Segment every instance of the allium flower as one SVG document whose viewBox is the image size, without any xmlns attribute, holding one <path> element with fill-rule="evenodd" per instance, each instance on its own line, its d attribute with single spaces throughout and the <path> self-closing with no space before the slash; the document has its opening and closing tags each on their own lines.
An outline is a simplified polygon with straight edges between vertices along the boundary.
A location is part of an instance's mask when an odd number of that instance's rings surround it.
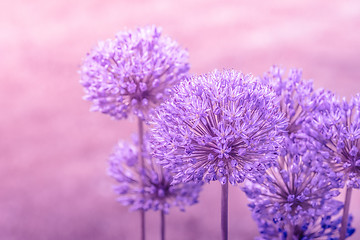
<svg viewBox="0 0 360 240">
<path fill-rule="evenodd" d="M 210 181 L 219 180 L 223 185 L 228 181 L 234 185 L 241 182 L 246 178 L 250 178 L 255 181 L 264 173 L 273 160 L 278 144 L 282 139 L 279 135 L 286 127 L 286 120 L 274 101 L 275 95 L 269 88 L 255 81 L 251 77 L 235 71 L 214 71 L 208 74 L 190 77 L 174 88 L 174 94 L 171 99 L 159 107 L 153 120 L 154 127 L 152 139 L 156 155 L 162 165 L 176 172 L 175 182 L 180 181 Z"/>
<path fill-rule="evenodd" d="M 302 71 L 299 69 L 290 69 L 287 77 L 284 77 L 284 70 L 277 66 L 272 66 L 270 70 L 263 75 L 263 77 L 258 77 L 257 80 L 269 85 L 274 89 L 280 104 L 280 109 L 285 115 L 289 122 L 287 129 L 289 135 L 300 133 L 304 122 L 309 121 L 309 116 L 322 107 L 324 100 L 322 96 L 324 91 L 315 92 L 313 88 L 313 82 L 302 79 Z M 299 134 L 299 137 L 305 137 Z"/>
<path fill-rule="evenodd" d="M 288 228 L 291 226 L 280 226 L 272 221 L 261 219 L 257 219 L 260 235 L 256 240 L 309 240 L 313 239 L 326 240 L 339 240 L 339 233 L 341 222 L 341 217 L 339 214 L 344 205 L 340 202 L 332 199 L 329 203 L 329 207 L 325 207 L 326 211 L 325 211 L 323 216 L 318 216 L 311 222 L 306 221 L 305 219 L 301 219 L 299 223 L 292 226 L 293 230 L 292 231 Z M 356 230 L 351 226 L 352 216 L 349 216 L 347 228 L 347 232 L 346 237 L 350 237 Z"/>
<path fill-rule="evenodd" d="M 108 114 L 117 119 L 127 118 L 131 112 L 143 119 L 146 117 L 149 110 L 161 102 L 169 93 L 169 88 L 186 76 L 189 69 L 187 52 L 183 49 L 174 41 L 168 37 L 161 35 L 161 29 L 154 27 L 146 27 L 144 28 L 139 28 L 133 31 L 121 32 L 117 34 L 115 39 L 107 40 L 99 43 L 86 57 L 81 68 L 81 83 L 85 88 L 86 95 L 84 99 L 92 101 L 93 105 L 91 110 Z"/>
<path fill-rule="evenodd" d="M 313 122 L 313 128 L 318 130 L 310 133 L 316 138 L 321 140 L 321 146 L 328 151 L 328 162 L 331 164 L 335 171 L 344 173 L 344 176 L 347 181 L 347 186 L 351 188 L 360 188 L 360 93 L 347 102 L 346 100 L 340 101 L 333 95 L 328 98 L 328 104 L 326 109 L 322 113 L 315 116 Z"/>
<path fill-rule="evenodd" d="M 110 164 L 109 173 L 118 183 L 115 190 L 120 196 L 117 200 L 126 206 L 131 206 L 131 210 L 161 210 L 168 214 L 169 207 L 176 206 L 183 211 L 186 206 L 196 204 L 200 190 L 202 185 L 194 183 L 183 183 L 171 185 L 173 178 L 173 174 L 167 170 L 156 164 L 154 159 L 149 154 L 149 144 L 146 144 L 147 148 L 143 154 L 145 160 L 144 169 L 138 161 L 138 148 L 134 145 L 130 145 L 120 141 L 115 148 L 113 153 L 110 157 L 109 162 Z"/>
<path fill-rule="evenodd" d="M 314 116 L 321 114 L 328 105 L 328 99 L 331 93 L 322 89 L 314 91 L 312 81 L 307 81 L 302 78 L 302 71 L 298 69 L 290 69 L 287 77 L 284 77 L 284 70 L 278 66 L 273 66 L 261 78 L 256 79 L 259 81 L 269 85 L 275 90 L 277 98 L 280 104 L 280 109 L 285 115 L 289 123 L 286 133 L 284 135 L 287 143 L 284 143 L 286 146 L 281 148 L 282 155 L 286 155 L 286 152 L 297 152 L 295 153 L 305 155 L 305 160 L 310 161 L 318 161 L 323 162 L 325 158 L 328 158 L 329 154 L 320 144 L 321 139 L 314 137 L 313 136 L 312 132 L 317 131 L 316 127 L 310 124 Z M 293 144 L 288 144 L 290 141 Z"/>
<path fill-rule="evenodd" d="M 317 161 L 313 161 L 307 157 L 296 153 L 296 148 L 290 146 L 295 144 L 288 139 L 286 148 L 294 151 L 278 157 L 277 165 L 267 170 L 263 183 L 253 183 L 249 182 L 243 189 L 246 194 L 251 201 L 249 205 L 256 219 L 263 219 L 267 221 L 272 221 L 282 226 L 289 224 L 297 225 L 303 222 L 310 222 L 320 216 L 326 214 L 325 203 L 329 206 L 329 200 L 341 193 L 336 189 L 342 187 L 341 175 L 334 173 L 330 167 Z"/>
</svg>

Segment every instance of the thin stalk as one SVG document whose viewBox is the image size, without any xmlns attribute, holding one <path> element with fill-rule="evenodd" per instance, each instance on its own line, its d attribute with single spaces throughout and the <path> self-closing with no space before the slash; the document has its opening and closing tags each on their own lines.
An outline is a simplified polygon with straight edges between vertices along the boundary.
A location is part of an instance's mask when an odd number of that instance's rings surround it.
<svg viewBox="0 0 360 240">
<path fill-rule="evenodd" d="M 291 223 L 289 226 L 289 233 L 287 239 L 288 240 L 293 240 L 294 231 L 294 227 Z"/>
<path fill-rule="evenodd" d="M 221 224 L 222 236 L 222 240 L 228 240 L 228 180 L 226 180 L 226 183 L 222 185 L 221 196 Z"/>
<path fill-rule="evenodd" d="M 141 165 L 141 170 L 145 169 L 144 168 L 143 147 L 144 143 L 143 144 L 144 138 L 143 120 L 142 119 L 138 117 L 138 131 L 139 143 L 138 158 Z M 145 212 L 142 208 L 140 217 L 141 219 L 141 240 L 145 240 Z"/>
<path fill-rule="evenodd" d="M 344 240 L 346 237 L 346 233 L 348 221 L 349 212 L 351 196 L 352 192 L 352 188 L 351 187 L 347 187 L 345 200 L 343 213 L 341 225 L 340 236 L 340 240 Z"/>
<path fill-rule="evenodd" d="M 162 209 L 161 214 L 161 240 L 165 240 L 165 213 Z"/>
<path fill-rule="evenodd" d="M 145 240 L 146 239 L 145 236 L 145 211 L 143 210 L 140 211 L 141 227 L 141 240 Z"/>
<path fill-rule="evenodd" d="M 144 168 L 144 161 L 143 154 L 144 138 L 144 132 L 143 121 L 142 119 L 138 117 L 138 130 L 139 146 L 139 153 L 138 158 L 140 162 L 142 168 Z"/>
</svg>

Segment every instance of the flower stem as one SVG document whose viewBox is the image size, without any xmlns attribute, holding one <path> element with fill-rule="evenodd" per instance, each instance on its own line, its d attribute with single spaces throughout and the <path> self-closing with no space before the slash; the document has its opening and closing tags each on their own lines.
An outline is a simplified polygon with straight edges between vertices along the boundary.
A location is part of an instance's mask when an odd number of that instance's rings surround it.
<svg viewBox="0 0 360 240">
<path fill-rule="evenodd" d="M 139 116 L 138 119 L 138 129 L 139 145 L 138 158 L 141 165 L 141 171 L 145 170 L 144 169 L 144 165 L 143 150 L 143 144 L 144 146 L 143 139 L 144 132 L 143 125 L 143 121 Z M 141 213 L 141 240 L 145 240 L 145 212 L 142 208 Z"/>
<path fill-rule="evenodd" d="M 142 168 L 144 168 L 144 162 L 143 153 L 144 137 L 144 132 L 143 121 L 139 116 L 138 119 L 138 130 L 139 146 L 139 153 L 138 158 Z"/>
<path fill-rule="evenodd" d="M 221 224 L 222 236 L 222 240 L 227 240 L 228 238 L 228 180 L 226 180 L 226 183 L 222 185 L 221 198 Z"/>
<path fill-rule="evenodd" d="M 289 233 L 287 237 L 287 240 L 293 240 L 294 236 L 294 227 L 291 223 L 289 226 Z"/>
<path fill-rule="evenodd" d="M 140 211 L 141 225 L 141 240 L 145 240 L 146 239 L 145 236 L 145 211 L 143 209 Z"/>
<path fill-rule="evenodd" d="M 161 240 L 165 240 L 165 213 L 162 209 L 161 214 Z"/>
<path fill-rule="evenodd" d="M 341 225 L 340 236 L 340 240 L 344 240 L 346 237 L 346 233 L 348 221 L 348 217 L 349 213 L 350 204 L 352 189 L 351 187 L 347 187 L 345 200 L 343 213 Z"/>
</svg>

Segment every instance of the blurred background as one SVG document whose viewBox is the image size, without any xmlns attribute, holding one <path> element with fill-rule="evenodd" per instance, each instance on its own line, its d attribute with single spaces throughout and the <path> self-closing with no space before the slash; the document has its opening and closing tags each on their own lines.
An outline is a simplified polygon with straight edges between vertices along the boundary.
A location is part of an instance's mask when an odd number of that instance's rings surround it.
<svg viewBox="0 0 360 240">
<path fill-rule="evenodd" d="M 45 0 L 3 0 L 0 4 L 0 227 L 0 239 L 9 240 L 106 239 L 139 239 L 139 213 L 134 213 L 116 202 L 116 196 L 112 189 L 114 182 L 107 175 L 107 159 L 118 139 L 129 139 L 136 126 L 135 120 L 115 121 L 106 115 L 89 112 L 90 103 L 82 100 L 83 90 L 79 83 L 78 70 L 84 56 L 98 41 L 113 37 L 118 31 L 144 25 L 155 24 L 162 27 L 164 33 L 175 39 L 190 52 L 191 72 L 199 74 L 215 69 L 232 68 L 258 76 L 268 70 L 271 65 L 279 64 L 288 69 L 294 67 L 302 68 L 305 79 L 313 79 L 316 87 L 323 87 L 334 91 L 341 96 L 348 97 L 360 91 L 360 2 L 355 0 L 281 1 L 234 1 L 197 0 L 109 1 L 93 0 L 65 1 Z M 205 186 L 200 198 L 200 203 L 187 209 L 186 214 L 173 209 L 167 219 L 167 236 L 169 240 L 220 239 L 220 187 L 218 182 Z M 234 186 L 230 190 L 229 239 L 253 239 L 257 234 L 257 229 L 246 206 L 247 202 L 245 195 Z M 360 239 L 360 191 L 354 191 L 350 211 L 356 216 L 353 225 L 359 229 L 350 239 Z M 147 229 L 148 239 L 159 239 L 159 213 L 149 213 L 147 217 Z"/>
</svg>

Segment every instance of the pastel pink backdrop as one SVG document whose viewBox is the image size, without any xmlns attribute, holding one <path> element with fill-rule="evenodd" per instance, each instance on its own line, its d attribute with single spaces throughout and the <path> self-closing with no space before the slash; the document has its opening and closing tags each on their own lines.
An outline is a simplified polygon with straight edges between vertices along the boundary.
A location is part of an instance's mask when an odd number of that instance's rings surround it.
<svg viewBox="0 0 360 240">
<path fill-rule="evenodd" d="M 11 240 L 74 239 L 139 239 L 138 214 L 130 212 L 115 201 L 116 195 L 112 192 L 113 181 L 106 174 L 108 156 L 118 139 L 128 139 L 136 129 L 133 121 L 114 121 L 104 114 L 88 112 L 90 104 L 82 100 L 83 92 L 77 71 L 85 54 L 100 40 L 111 38 L 120 30 L 152 24 L 162 26 L 164 33 L 172 37 L 189 50 L 192 73 L 203 73 L 218 68 L 232 68 L 256 75 L 261 74 L 273 64 L 282 64 L 285 68 L 298 67 L 303 69 L 305 78 L 314 79 L 315 86 L 327 88 L 347 97 L 360 91 L 360 35 L 358 29 L 360 25 L 360 1 L 309 1 L 234 1 L 197 0 L 111 1 L 89 0 L 69 1 L 45 1 L 5 0 L 0 3 L 0 110 L 0 239 Z M 200 198 L 200 204 L 189 208 L 185 214 L 173 209 L 167 219 L 167 236 L 169 240 L 220 239 L 219 223 L 220 189 L 219 184 L 213 183 L 205 186 Z M 233 186 L 230 190 L 229 239 L 253 239 L 257 234 L 257 229 L 247 208 L 245 195 Z M 147 227 L 148 239 L 159 239 L 159 213 L 150 213 L 147 217 Z M 358 228 L 353 240 L 360 238 L 360 191 L 354 191 L 351 210 L 355 217 L 354 226 Z"/>
</svg>

